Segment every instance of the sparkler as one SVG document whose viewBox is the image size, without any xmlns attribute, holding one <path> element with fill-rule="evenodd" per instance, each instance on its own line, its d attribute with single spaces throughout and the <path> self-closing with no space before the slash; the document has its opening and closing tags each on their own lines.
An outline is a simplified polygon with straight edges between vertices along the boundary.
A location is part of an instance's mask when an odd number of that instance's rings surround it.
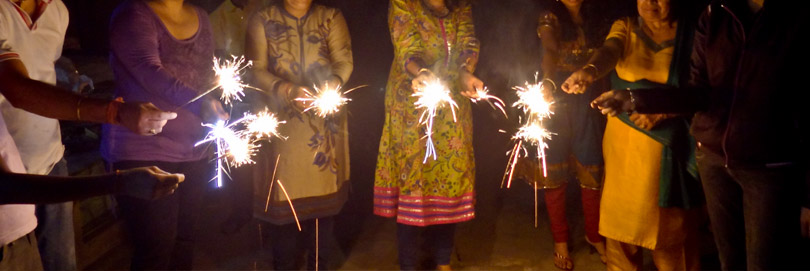
<svg viewBox="0 0 810 271">
<path fill-rule="evenodd" d="M 426 125 L 426 134 L 424 138 L 427 138 L 426 147 L 426 154 L 422 163 L 426 163 L 429 157 L 433 156 L 434 161 L 437 157 L 435 147 L 432 138 L 432 130 L 434 117 L 436 116 L 438 109 L 448 106 L 451 110 L 454 122 L 456 121 L 456 113 L 457 103 L 453 100 L 449 89 L 438 79 L 425 82 L 425 86 L 417 90 L 412 96 L 417 97 L 415 104 L 416 108 L 423 110 L 419 120 L 420 123 Z"/>
<path fill-rule="evenodd" d="M 526 146 L 532 146 L 536 147 L 538 160 L 540 159 L 543 172 L 543 176 L 547 176 L 545 151 L 548 147 L 547 140 L 551 139 L 552 133 L 543 127 L 543 120 L 551 117 L 553 113 L 551 109 L 552 102 L 547 101 L 545 95 L 543 94 L 544 90 L 541 83 L 530 84 L 527 82 L 522 86 L 517 86 L 513 88 L 517 91 L 518 99 L 512 106 L 516 108 L 522 109 L 526 117 L 526 121 L 512 138 L 517 142 L 509 154 L 509 160 L 504 177 L 508 189 L 511 185 L 511 181 L 514 175 L 514 170 L 519 158 L 528 156 L 528 151 Z M 534 78 L 537 82 L 537 73 Z"/>
<path fill-rule="evenodd" d="M 508 117 L 503 107 L 505 103 L 501 99 L 494 95 L 490 95 L 487 86 L 482 89 L 476 89 L 476 98 L 470 98 L 473 103 L 476 103 L 483 100 L 490 104 L 489 105 L 495 109 L 499 109 L 504 115 L 507 119 Z"/>
<path fill-rule="evenodd" d="M 245 114 L 246 129 L 245 133 L 255 138 L 262 139 L 262 138 L 267 139 L 274 137 L 285 139 L 287 138 L 279 134 L 278 129 L 280 125 L 286 123 L 286 121 L 280 121 L 275 115 L 265 108 L 265 110 L 255 115 L 249 114 Z"/>
<path fill-rule="evenodd" d="M 327 82 L 322 89 L 313 85 L 314 92 L 304 89 L 305 98 L 297 98 L 294 100 L 304 102 L 310 105 L 304 109 L 304 112 L 314 110 L 316 114 L 322 118 L 337 113 L 343 105 L 352 100 L 344 96 L 354 90 L 365 86 L 360 86 L 344 91 L 342 90 L 342 86 L 339 84 L 331 88 Z"/>
<path fill-rule="evenodd" d="M 215 86 L 195 97 L 180 107 L 185 106 L 201 98 L 219 88 L 223 90 L 220 99 L 226 104 L 231 104 L 233 100 L 241 101 L 241 98 L 244 97 L 244 89 L 249 88 L 258 89 L 243 83 L 242 78 L 244 70 L 252 66 L 252 61 L 248 61 L 243 56 L 237 57 L 233 55 L 231 60 L 220 61 L 220 59 L 215 57 L 213 59 L 214 65 L 213 69 L 217 78 Z"/>
</svg>

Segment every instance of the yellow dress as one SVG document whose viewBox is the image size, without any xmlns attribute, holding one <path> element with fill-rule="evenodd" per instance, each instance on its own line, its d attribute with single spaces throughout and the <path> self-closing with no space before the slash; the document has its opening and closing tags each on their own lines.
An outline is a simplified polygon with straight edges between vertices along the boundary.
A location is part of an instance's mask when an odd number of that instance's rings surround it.
<svg viewBox="0 0 810 271">
<path fill-rule="evenodd" d="M 685 234 L 684 227 L 684 210 L 679 208 L 659 208 L 659 178 L 663 145 L 655 140 L 631 127 L 615 117 L 609 117 L 603 140 L 603 149 L 605 164 L 605 179 L 601 204 L 599 231 L 605 237 L 626 243 L 653 249 L 662 248 L 683 243 Z M 606 39 L 618 39 L 624 46 L 622 56 L 615 69 L 619 78 L 632 82 L 645 79 L 657 83 L 666 83 L 669 75 L 670 62 L 674 51 L 674 42 L 668 41 L 658 45 L 640 29 L 641 20 L 627 18 L 615 21 Z"/>
</svg>

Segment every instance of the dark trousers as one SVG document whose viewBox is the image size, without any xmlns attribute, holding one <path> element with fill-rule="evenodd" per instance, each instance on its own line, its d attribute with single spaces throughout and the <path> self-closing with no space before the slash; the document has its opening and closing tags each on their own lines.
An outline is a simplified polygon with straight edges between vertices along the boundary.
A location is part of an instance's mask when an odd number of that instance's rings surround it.
<svg viewBox="0 0 810 271">
<path fill-rule="evenodd" d="M 696 156 L 707 200 L 707 207 L 720 257 L 722 270 L 765 270 L 798 269 L 800 261 L 806 261 L 807 254 L 800 259 L 797 254 L 801 240 L 799 222 L 801 203 L 804 191 L 804 168 L 797 166 L 790 166 L 777 168 L 749 169 L 727 169 L 721 156 L 705 151 L 699 151 Z"/>
<path fill-rule="evenodd" d="M 35 213 L 38 221 L 35 231 L 37 238 L 39 252 L 41 256 L 43 269 L 46 271 L 72 271 L 77 269 L 75 249 L 73 201 L 49 204 L 37 204 Z M 48 176 L 53 176 L 64 177 L 69 175 L 67 164 L 66 160 L 62 159 L 54 165 L 53 169 L 49 172 Z"/>
<path fill-rule="evenodd" d="M 201 211 L 200 207 L 206 183 L 213 175 L 207 159 L 198 161 L 190 162 L 130 161 L 122 161 L 113 164 L 113 169 L 118 170 L 149 166 L 156 166 L 163 170 L 173 173 L 181 173 L 185 175 L 185 181 L 179 185 L 174 194 L 154 201 L 144 200 L 126 196 L 116 196 L 122 215 L 128 228 L 133 245 L 132 270 L 164 270 L 168 269 L 187 270 L 192 269 L 193 253 L 196 221 Z"/>
<path fill-rule="evenodd" d="M 434 259 L 437 265 L 449 265 L 451 260 L 451 255 L 453 247 L 456 224 L 448 224 L 434 225 L 423 227 L 407 225 L 399 223 L 397 225 L 398 251 L 399 261 L 401 270 L 416 270 L 419 256 L 419 236 L 421 231 L 424 230 L 425 239 L 433 253 Z"/>
<path fill-rule="evenodd" d="M 307 255 L 306 259 L 307 270 L 315 270 L 316 262 L 316 248 L 318 253 L 317 262 L 317 270 L 325 270 L 329 269 L 329 259 L 332 252 L 331 240 L 333 240 L 334 217 L 326 217 L 317 219 L 317 239 L 316 236 L 316 219 L 312 219 L 300 222 L 302 230 L 300 232 L 295 222 L 283 225 L 276 225 L 264 223 L 267 226 L 273 253 L 273 266 L 274 270 L 299 270 L 298 263 L 299 256 L 307 250 Z"/>
</svg>

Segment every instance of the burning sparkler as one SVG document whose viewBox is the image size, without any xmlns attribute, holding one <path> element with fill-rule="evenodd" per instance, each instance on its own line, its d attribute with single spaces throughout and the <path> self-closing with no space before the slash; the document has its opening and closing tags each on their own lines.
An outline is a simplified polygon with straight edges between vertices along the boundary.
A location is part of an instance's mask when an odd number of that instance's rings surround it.
<svg viewBox="0 0 810 271">
<path fill-rule="evenodd" d="M 426 154 L 423 160 L 425 164 L 431 155 L 435 161 L 437 158 L 435 146 L 432 140 L 432 130 L 434 117 L 436 116 L 438 109 L 447 106 L 451 109 L 454 121 L 456 121 L 456 113 L 457 103 L 453 100 L 449 89 L 438 79 L 426 82 L 424 87 L 418 89 L 412 96 L 417 97 L 415 104 L 417 109 L 422 109 L 423 111 L 419 119 L 419 123 L 426 125 L 426 133 L 425 138 L 427 139 L 426 148 Z"/>
<path fill-rule="evenodd" d="M 325 117 L 337 113 L 343 105 L 352 100 L 344 96 L 354 90 L 365 86 L 360 86 L 344 91 L 342 90 L 342 86 L 338 84 L 332 88 L 327 82 L 322 89 L 313 85 L 314 92 L 304 89 L 306 97 L 304 98 L 297 98 L 296 101 L 300 101 L 310 104 L 303 112 L 314 110 L 317 115 L 321 117 Z"/>
<path fill-rule="evenodd" d="M 508 117 L 504 109 L 504 103 L 501 99 L 494 95 L 490 95 L 487 86 L 482 89 L 476 89 L 476 98 L 470 98 L 473 103 L 484 100 L 489 103 L 491 107 L 498 109 L 508 118 Z"/>
<path fill-rule="evenodd" d="M 242 77 L 244 70 L 252 66 L 252 61 L 246 60 L 244 56 L 237 57 L 233 55 L 231 60 L 226 60 L 222 61 L 214 56 L 213 60 L 214 64 L 213 69 L 217 78 L 215 86 L 195 97 L 182 106 L 182 107 L 191 103 L 201 98 L 219 88 L 223 91 L 220 98 L 225 104 L 231 104 L 233 100 L 241 101 L 241 98 L 244 97 L 244 89 L 247 88 L 257 89 L 242 82 Z"/>
<path fill-rule="evenodd" d="M 268 139 L 275 137 L 285 139 L 287 139 L 278 133 L 278 129 L 280 125 L 286 123 L 286 121 L 280 121 L 275 115 L 265 108 L 265 110 L 255 115 L 249 114 L 245 114 L 246 129 L 246 133 L 255 138 L 260 139 Z"/>
<path fill-rule="evenodd" d="M 543 127 L 543 120 L 550 118 L 553 113 L 551 109 L 552 102 L 547 101 L 541 83 L 529 84 L 527 81 L 523 86 L 515 86 L 519 100 L 511 106 L 522 109 L 527 118 L 525 123 L 512 138 L 516 143 L 510 153 L 509 161 L 504 176 L 504 180 L 507 180 L 507 188 L 510 187 L 514 172 L 515 167 L 520 157 L 525 157 L 529 155 L 526 146 L 534 146 L 537 150 L 537 157 L 541 162 L 543 172 L 543 176 L 547 176 L 545 151 L 548 147 L 547 140 L 551 139 L 552 133 Z"/>
</svg>

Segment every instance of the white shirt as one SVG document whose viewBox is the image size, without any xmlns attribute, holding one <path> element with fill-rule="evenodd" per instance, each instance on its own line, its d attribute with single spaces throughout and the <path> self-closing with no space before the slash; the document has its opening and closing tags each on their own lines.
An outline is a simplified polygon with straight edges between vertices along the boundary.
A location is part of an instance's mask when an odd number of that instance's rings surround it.
<svg viewBox="0 0 810 271">
<path fill-rule="evenodd" d="M 35 209 L 34 205 L 8 204 L 10 205 L 0 205 L 0 245 L 5 245 L 33 231 L 37 225 L 37 220 L 35 216 Z M 5 121 L 0 114 L 0 170 L 8 172 L 21 173 L 25 173 L 25 169 L 13 139 L 11 137 L 7 131 Z M 0 179 L 0 182 L 4 180 Z"/>
<path fill-rule="evenodd" d="M 63 43 L 69 20 L 67 9 L 61 0 L 40 0 L 39 9 L 41 13 L 36 22 L 32 22 L 30 16 L 9 0 L 0 0 L 0 62 L 12 59 L 19 59 L 25 66 L 31 79 L 41 81 L 52 85 L 56 83 L 55 61 L 60 57 Z M 15 108 L 9 102 L 4 96 L 0 94 L 0 112 L 5 119 L 8 132 L 14 139 L 28 173 L 41 175 L 48 174 L 56 163 L 61 160 L 64 153 L 64 147 L 61 142 L 61 137 L 58 120 L 47 118 Z"/>
</svg>

